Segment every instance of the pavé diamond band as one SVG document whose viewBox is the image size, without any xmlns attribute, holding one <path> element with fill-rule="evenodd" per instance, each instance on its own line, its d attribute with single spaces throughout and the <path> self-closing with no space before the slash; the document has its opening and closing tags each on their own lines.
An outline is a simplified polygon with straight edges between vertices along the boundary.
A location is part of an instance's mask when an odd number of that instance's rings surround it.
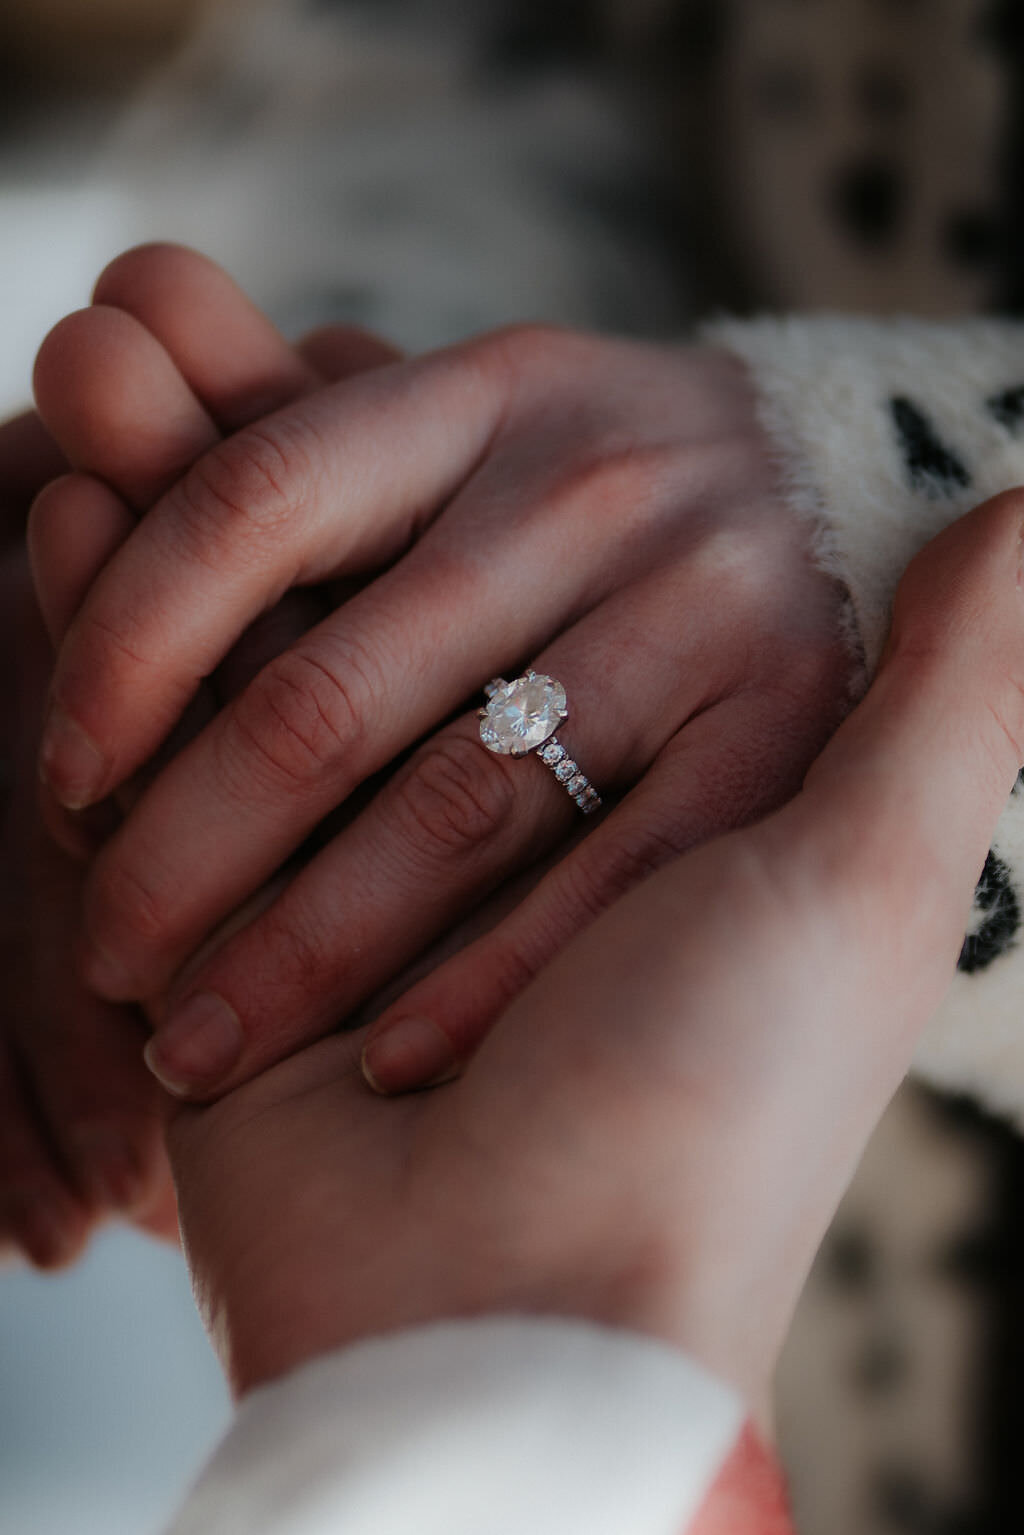
<svg viewBox="0 0 1024 1535">
<path fill-rule="evenodd" d="M 601 797 L 554 733 L 568 717 L 565 689 L 553 677 L 531 671 L 511 682 L 496 678 L 484 688 L 489 702 L 479 712 L 481 741 L 491 752 L 518 757 L 535 752 L 584 814 L 591 814 L 601 806 Z"/>
</svg>

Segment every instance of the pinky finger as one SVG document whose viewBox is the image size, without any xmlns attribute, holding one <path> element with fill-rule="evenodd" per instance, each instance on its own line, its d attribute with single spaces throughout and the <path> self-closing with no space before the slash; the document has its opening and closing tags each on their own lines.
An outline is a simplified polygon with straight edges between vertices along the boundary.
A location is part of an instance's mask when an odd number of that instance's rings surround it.
<svg viewBox="0 0 1024 1535">
<path fill-rule="evenodd" d="M 794 722 L 788 732 L 778 698 L 745 694 L 729 697 L 696 718 L 674 737 L 636 788 L 540 880 L 507 916 L 507 900 L 495 904 L 491 928 L 410 988 L 370 1026 L 363 1052 L 363 1072 L 371 1087 L 382 1093 L 401 1092 L 446 1080 L 461 1069 L 505 1009 L 550 960 L 599 914 L 659 867 L 707 839 L 766 815 L 798 790 L 806 767 L 823 745 L 819 726 Z M 764 759 L 764 740 L 778 742 L 776 763 Z M 766 736 L 761 711 L 773 722 Z M 483 913 L 474 920 L 476 930 L 488 920 Z"/>
</svg>

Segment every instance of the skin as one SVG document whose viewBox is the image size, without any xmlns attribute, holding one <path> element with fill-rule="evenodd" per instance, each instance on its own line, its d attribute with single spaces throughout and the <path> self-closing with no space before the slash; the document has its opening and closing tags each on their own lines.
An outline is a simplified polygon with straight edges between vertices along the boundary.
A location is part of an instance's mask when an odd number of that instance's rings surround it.
<svg viewBox="0 0 1024 1535">
<path fill-rule="evenodd" d="M 368 1096 L 357 1069 L 361 1039 L 326 1040 L 206 1108 L 182 1109 L 172 1127 L 171 1148 L 196 1290 L 236 1390 L 243 1391 L 330 1347 L 417 1321 L 511 1309 L 572 1314 L 645 1331 L 687 1349 L 758 1401 L 808 1261 L 873 1121 L 904 1069 L 918 1031 L 951 975 L 973 886 L 1024 745 L 1019 667 L 1021 500 L 1010 495 L 948 532 L 912 568 L 902 589 L 888 660 L 872 694 L 812 772 L 804 793 L 779 815 L 669 865 L 577 937 L 504 1015 L 461 1081 L 390 1105 Z M 736 966 L 736 932 L 744 933 L 744 967 Z"/>
<path fill-rule="evenodd" d="M 910 567 L 899 593 L 891 643 L 873 689 L 811 770 L 804 791 L 776 815 L 671 862 L 576 936 L 504 1014 L 458 1082 L 389 1102 L 369 1094 L 359 1072 L 359 1037 L 339 1036 L 306 1049 L 210 1106 L 182 1108 L 170 1133 L 186 1247 L 201 1307 L 234 1389 L 240 1394 L 314 1356 L 367 1336 L 437 1319 L 513 1311 L 573 1315 L 650 1334 L 688 1352 L 760 1404 L 804 1274 L 870 1131 L 907 1066 L 918 1034 L 951 980 L 975 883 L 1024 751 L 1024 608 L 1020 572 L 1024 495 L 1001 496 L 943 533 Z"/>
<path fill-rule="evenodd" d="M 5 778 L 0 814 L 0 940 L 6 984 L 0 1031 L 0 1256 L 19 1252 L 44 1269 L 68 1261 L 81 1249 L 89 1230 L 113 1208 L 136 1208 L 140 1223 L 165 1235 L 177 1230 L 172 1190 L 163 1142 L 163 1094 L 148 1079 L 139 1057 L 146 1030 L 135 1009 L 101 1002 L 83 989 L 66 960 L 80 910 L 83 870 L 53 843 L 39 813 L 34 765 L 52 654 L 33 594 L 25 547 L 25 523 L 34 493 L 68 465 L 34 413 L 0 427 L 0 615 L 5 653 L 13 662 L 5 670 L 0 732 Z"/>
<path fill-rule="evenodd" d="M 42 347 L 35 376 L 40 414 L 82 474 L 35 505 L 30 534 L 44 610 L 62 581 L 81 591 L 66 533 L 97 474 L 146 515 L 113 553 L 108 546 L 59 649 L 42 771 L 64 805 L 91 805 L 132 779 L 250 623 L 288 591 L 326 588 L 335 599 L 325 619 L 275 658 L 154 780 L 97 858 L 85 891 L 83 976 L 104 999 L 144 1001 L 158 1026 L 149 1064 L 175 1093 L 209 1099 L 353 1017 L 381 1011 L 367 1058 L 376 1085 L 393 1091 L 458 1068 L 508 1002 L 594 914 L 679 851 L 788 799 L 848 703 L 849 662 L 838 636 L 838 594 L 809 561 L 806 530 L 784 510 L 745 376 L 730 357 L 699 348 L 653 347 L 530 327 L 498 333 L 410 363 L 395 363 L 307 395 L 203 452 L 170 490 L 135 498 L 122 468 L 96 459 L 137 390 L 127 387 L 148 340 L 105 307 L 68 318 Z M 531 662 L 565 682 L 573 714 L 563 735 L 615 804 L 582 841 L 569 798 L 538 766 L 483 754 L 469 704 L 484 679 Z M 163 370 L 143 404 L 150 436 L 170 420 L 182 444 L 203 441 L 202 394 L 161 341 L 194 401 Z M 248 921 L 235 915 L 312 833 L 318 850 Z M 217 324 L 235 310 L 224 287 L 204 314 L 203 337 L 221 357 Z M 164 250 L 123 257 L 126 267 L 186 266 L 199 259 Z M 438 965 L 436 945 L 454 930 L 462 950 Z M 231 935 L 195 957 L 228 918 Z M 340 803 L 341 830 L 324 826 Z"/>
<path fill-rule="evenodd" d="M 74 966 L 87 858 L 118 823 L 113 803 L 84 817 L 66 815 L 39 786 L 35 762 L 53 658 L 51 639 L 62 634 L 97 572 L 135 525 L 137 513 L 225 431 L 301 392 L 396 357 L 395 349 L 357 330 L 334 326 L 307 338 L 296 351 L 212 265 L 162 250 L 158 258 L 115 263 L 100 280 L 95 315 L 109 321 L 93 363 L 113 365 L 109 385 L 93 393 L 88 376 L 69 374 L 62 429 L 70 453 L 64 454 L 34 412 L 0 427 L 0 515 L 5 653 L 17 663 L 6 671 L 2 753 L 9 770 L 0 829 L 0 934 L 7 991 L 0 1026 L 0 1254 L 20 1254 L 43 1269 L 71 1262 L 94 1227 L 115 1212 L 164 1237 L 177 1239 L 177 1216 L 163 1138 L 168 1099 L 141 1059 L 149 1029 L 140 1009 L 101 1001 L 84 986 Z M 218 698 L 237 692 L 264 662 L 321 615 L 321 598 L 308 592 L 284 603 L 247 634 L 194 708 L 186 729 L 214 713 Z M 25 522 L 37 497 L 61 550 L 39 612 L 25 548 Z M 221 320 L 215 333 L 206 326 L 211 307 Z M 125 804 L 140 791 L 140 780 L 123 791 Z"/>
</svg>

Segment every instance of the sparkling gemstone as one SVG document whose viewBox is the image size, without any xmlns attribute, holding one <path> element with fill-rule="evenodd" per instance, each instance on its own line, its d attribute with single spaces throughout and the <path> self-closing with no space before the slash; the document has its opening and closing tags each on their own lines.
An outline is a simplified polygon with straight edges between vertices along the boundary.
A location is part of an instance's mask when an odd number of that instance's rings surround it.
<svg viewBox="0 0 1024 1535">
<path fill-rule="evenodd" d="M 559 763 L 565 755 L 565 750 L 559 743 L 551 742 L 544 746 L 540 752 L 541 759 L 548 765 L 553 767 Z"/>
<path fill-rule="evenodd" d="M 521 755 L 543 744 L 554 732 L 566 716 L 566 695 L 561 685 L 549 676 L 531 672 L 511 682 L 500 685 L 491 694 L 481 721 L 480 733 L 483 744 L 496 753 Z"/>
<path fill-rule="evenodd" d="M 555 769 L 555 775 L 559 782 L 565 784 L 578 773 L 578 765 L 570 758 L 565 758 L 559 763 Z"/>
<path fill-rule="evenodd" d="M 588 787 L 588 782 L 585 776 L 581 774 L 577 774 L 569 780 L 566 786 L 569 793 L 574 796 L 581 794 Z"/>
</svg>

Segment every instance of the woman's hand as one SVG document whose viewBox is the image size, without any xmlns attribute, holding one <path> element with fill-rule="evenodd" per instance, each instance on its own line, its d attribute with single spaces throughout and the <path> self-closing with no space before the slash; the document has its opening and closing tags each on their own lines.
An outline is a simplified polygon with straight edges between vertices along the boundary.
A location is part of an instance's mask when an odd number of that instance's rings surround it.
<svg viewBox="0 0 1024 1535">
<path fill-rule="evenodd" d="M 707 836 L 760 815 L 792 794 L 847 703 L 849 660 L 839 637 L 838 595 L 809 559 L 809 533 L 783 506 L 743 371 L 727 355 L 685 346 L 659 347 L 531 328 L 504 332 L 323 390 L 224 440 L 158 501 L 102 572 L 63 641 L 54 682 L 55 711 L 42 757 L 49 782 L 67 805 L 85 806 L 110 793 L 155 753 L 197 689 L 251 621 L 292 587 L 378 576 L 270 664 L 156 780 L 98 859 L 86 894 L 86 979 L 104 998 L 161 1001 L 149 1062 L 178 1094 L 212 1097 L 355 1014 L 467 917 L 478 938 L 391 1005 L 376 1026 L 367 1062 L 379 1086 L 397 1089 L 457 1068 L 505 1005 L 575 932 L 656 866 Z M 614 808 L 580 842 L 578 809 L 541 763 L 493 756 L 481 747 L 471 706 L 486 680 L 530 665 L 566 684 L 571 714 L 562 739 Z M 82 426 L 75 377 L 119 387 L 104 350 L 103 315 L 93 311 L 89 336 L 76 316 L 43 347 L 36 375 L 40 410 L 62 443 Z M 339 805 L 346 822 L 269 905 L 182 975 L 179 970 L 216 927 L 265 883 Z M 74 505 L 38 506 L 32 537 L 43 592 Z M 68 354 L 95 359 L 69 382 Z M 402 762 L 375 794 L 376 775 Z"/>
<path fill-rule="evenodd" d="M 360 1038 L 338 1037 L 310 1048 L 207 1108 L 182 1108 L 170 1139 L 186 1245 L 202 1310 L 236 1390 L 243 1391 L 313 1356 L 367 1335 L 441 1318 L 507 1311 L 578 1315 L 666 1338 L 760 1401 L 804 1274 L 871 1128 L 906 1068 L 917 1036 L 952 977 L 976 880 L 1024 752 L 1024 599 L 1020 585 L 1024 495 L 1011 492 L 947 529 L 911 566 L 901 587 L 888 654 L 872 691 L 814 766 L 803 792 L 777 815 L 670 863 L 579 935 L 506 1012 L 457 1083 L 388 1103 L 369 1094 L 359 1074 Z"/>
</svg>

